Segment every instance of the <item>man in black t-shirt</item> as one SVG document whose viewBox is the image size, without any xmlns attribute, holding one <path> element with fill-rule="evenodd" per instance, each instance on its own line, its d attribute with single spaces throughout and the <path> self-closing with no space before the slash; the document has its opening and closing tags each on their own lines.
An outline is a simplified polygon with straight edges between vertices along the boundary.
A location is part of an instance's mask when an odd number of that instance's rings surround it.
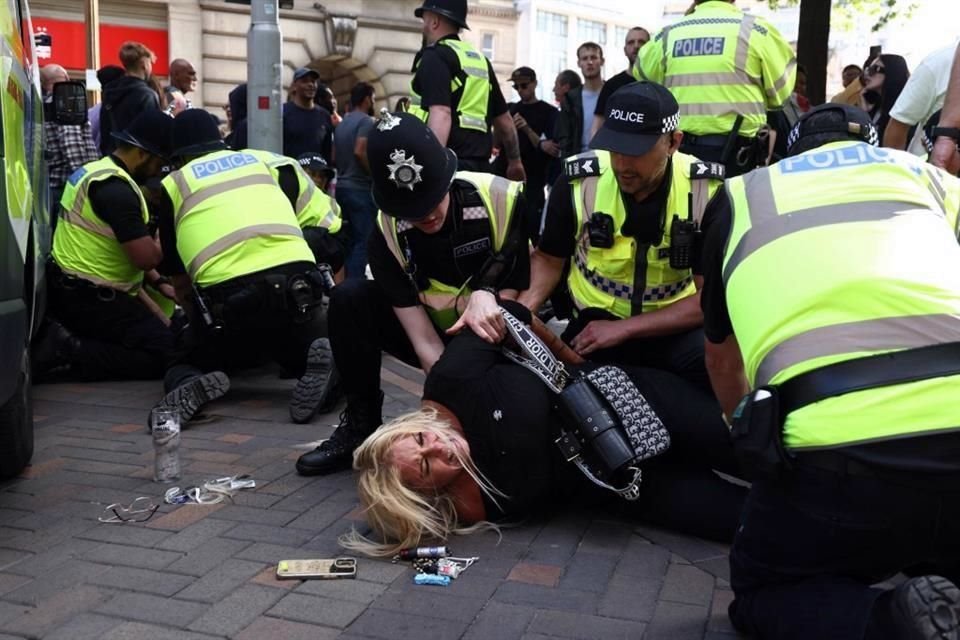
<svg viewBox="0 0 960 640">
<path fill-rule="evenodd" d="M 606 103 L 610 96 L 620 88 L 635 81 L 632 72 L 639 50 L 650 40 L 650 34 L 644 27 L 633 27 L 628 32 L 625 39 L 624 52 L 629 62 L 627 70 L 620 72 L 605 82 L 598 98 L 594 114 L 593 133 L 598 132 L 606 117 Z"/>
<path fill-rule="evenodd" d="M 423 21 L 424 48 L 415 56 L 411 71 L 415 74 L 411 84 L 413 96 L 410 112 L 426 122 L 439 141 L 456 153 L 459 171 L 491 171 L 489 162 L 493 146 L 492 127 L 508 160 L 506 175 L 512 180 L 523 181 L 525 176 L 519 148 L 517 132 L 504 99 L 491 63 L 471 45 L 458 39 L 460 30 L 466 27 L 467 0 L 425 0 L 414 14 Z"/>
<path fill-rule="evenodd" d="M 313 103 L 317 92 L 319 75 L 314 69 L 300 68 L 294 74 L 290 90 L 290 100 L 283 105 L 283 154 L 295 158 L 309 152 L 320 152 L 328 164 L 333 164 L 331 155 L 333 126 L 330 113 L 325 109 Z"/>
<path fill-rule="evenodd" d="M 529 285 L 529 257 L 525 233 L 515 212 L 523 209 L 521 185 L 485 173 L 457 172 L 456 155 L 442 146 L 427 126 L 413 115 L 384 113 L 369 135 L 367 150 L 375 200 L 381 212 L 368 246 L 368 259 L 375 280 L 346 280 L 332 292 L 328 318 L 330 342 L 348 404 L 343 419 L 331 438 L 296 461 L 301 475 L 322 475 L 350 468 L 353 449 L 381 424 L 380 359 L 384 350 L 428 372 L 439 357 L 447 340 L 467 327 L 491 343 L 502 339 L 506 329 L 496 298 L 514 298 Z"/>
<path fill-rule="evenodd" d="M 172 300 L 173 288 L 153 270 L 161 262 L 161 248 L 148 227 L 146 202 L 136 184 L 159 175 L 169 153 L 171 119 L 158 110 L 148 110 L 136 118 L 125 131 L 112 133 L 114 150 L 110 156 L 84 165 L 69 177 L 63 198 L 62 219 L 55 234 L 48 274 L 50 320 L 46 325 L 34 351 L 34 374 L 67 365 L 73 373 L 86 380 L 160 378 L 174 340 L 169 328 L 141 302 L 143 284 L 152 286 Z"/>
<path fill-rule="evenodd" d="M 534 239 L 539 235 L 541 215 L 545 201 L 546 176 L 551 162 L 559 156 L 559 147 L 552 138 L 558 112 L 555 107 L 536 97 L 537 79 L 535 71 L 528 67 L 520 67 L 514 71 L 510 78 L 520 98 L 520 102 L 510 103 L 508 107 L 518 131 L 521 157 L 527 178 L 524 192 L 527 204 L 525 224 L 529 238 Z"/>
</svg>

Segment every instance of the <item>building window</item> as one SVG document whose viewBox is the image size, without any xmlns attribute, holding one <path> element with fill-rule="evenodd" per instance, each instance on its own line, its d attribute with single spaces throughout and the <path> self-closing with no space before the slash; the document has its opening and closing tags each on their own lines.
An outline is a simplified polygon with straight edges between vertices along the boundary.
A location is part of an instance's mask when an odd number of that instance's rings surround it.
<svg viewBox="0 0 960 640">
<path fill-rule="evenodd" d="M 537 90 L 538 97 L 552 102 L 553 98 L 552 92 L 553 80 L 559 72 L 567 68 L 570 56 L 569 45 L 569 20 L 567 16 L 550 12 L 537 10 L 537 41 L 541 46 L 535 47 L 535 54 L 534 67 L 540 79 Z"/>
<path fill-rule="evenodd" d="M 491 33 L 482 33 L 482 42 L 481 51 L 485 57 L 492 61 L 494 60 L 495 55 L 495 50 L 494 46 L 495 42 L 495 34 Z"/>
<path fill-rule="evenodd" d="M 604 47 L 607 43 L 607 25 L 604 23 L 590 20 L 578 19 L 578 34 L 580 43 L 590 41 L 597 43 Z"/>
<path fill-rule="evenodd" d="M 615 29 L 615 45 L 621 45 L 625 43 L 628 34 L 630 29 L 626 27 L 616 26 Z"/>
</svg>

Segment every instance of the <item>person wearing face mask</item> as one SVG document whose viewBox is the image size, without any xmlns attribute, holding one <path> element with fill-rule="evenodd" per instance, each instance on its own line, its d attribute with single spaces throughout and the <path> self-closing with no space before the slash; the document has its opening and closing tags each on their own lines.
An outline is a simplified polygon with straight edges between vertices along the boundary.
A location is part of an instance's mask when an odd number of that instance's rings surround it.
<svg viewBox="0 0 960 640">
<path fill-rule="evenodd" d="M 100 150 L 103 155 L 109 155 L 115 147 L 116 142 L 111 134 L 125 130 L 135 117 L 147 110 L 160 109 L 159 95 L 151 87 L 149 82 L 156 56 L 150 49 L 138 42 L 128 41 L 123 44 L 119 52 L 119 58 L 126 74 L 103 88 L 103 104 L 100 117 L 101 137 Z"/>
<path fill-rule="evenodd" d="M 906 61 L 900 55 L 882 54 L 872 60 L 866 65 L 864 73 L 864 88 L 861 94 L 860 106 L 869 114 L 878 131 L 881 140 L 883 139 L 887 124 L 890 118 L 890 114 L 910 76 Z"/>
<path fill-rule="evenodd" d="M 347 404 L 336 432 L 316 449 L 301 456 L 295 466 L 301 475 L 322 475 L 350 469 L 353 450 L 382 423 L 383 394 L 380 390 L 381 351 L 386 351 L 428 373 L 453 335 L 468 327 L 492 344 L 502 338 L 506 329 L 496 298 L 514 298 L 529 282 L 528 245 L 522 223 L 522 184 L 481 172 L 458 172 L 455 154 L 441 144 L 428 126 L 413 115 L 383 112 L 367 139 L 367 155 L 372 181 L 372 195 L 381 212 L 368 244 L 368 258 L 374 279 L 348 279 L 334 289 L 329 305 L 328 322 L 330 341 Z"/>
<path fill-rule="evenodd" d="M 39 373 L 64 365 L 84 380 L 160 378 L 174 340 L 168 328 L 137 299 L 147 272 L 154 270 L 162 259 L 161 246 L 148 229 L 149 215 L 147 204 L 139 184 L 159 175 L 170 154 L 171 119 L 157 109 L 140 114 L 125 131 L 112 133 L 116 147 L 110 155 L 82 166 L 67 179 L 63 194 L 61 219 L 55 233 L 48 275 L 50 316 L 57 320 L 48 322 L 34 353 L 34 373 Z"/>
<path fill-rule="evenodd" d="M 690 269 L 695 224 L 724 176 L 723 165 L 702 162 L 678 151 L 683 135 L 678 130 L 679 106 L 669 90 L 653 82 L 630 83 L 609 97 L 605 123 L 590 144 L 594 150 L 565 160 L 565 173 L 552 189 L 540 242 L 531 259 L 531 287 L 520 296 L 520 301 L 535 312 L 561 281 L 565 262 L 571 260 L 567 282 L 576 311 L 562 338 L 581 356 L 599 362 L 646 366 L 671 371 L 704 388 L 709 388 L 703 357 L 702 315 L 699 305 L 698 285 Z"/>
</svg>

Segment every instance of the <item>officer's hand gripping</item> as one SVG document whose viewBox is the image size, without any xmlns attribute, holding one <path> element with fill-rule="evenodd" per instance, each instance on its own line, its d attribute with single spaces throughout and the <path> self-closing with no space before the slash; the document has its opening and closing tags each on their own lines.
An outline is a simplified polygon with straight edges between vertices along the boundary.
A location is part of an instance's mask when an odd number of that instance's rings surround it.
<svg viewBox="0 0 960 640">
<path fill-rule="evenodd" d="M 469 327 L 475 334 L 491 344 L 498 344 L 506 336 L 506 329 L 505 322 L 494 294 L 486 291 L 475 291 L 471 294 L 466 308 L 455 324 L 445 332 L 449 335 L 456 335 L 465 327 Z"/>
</svg>

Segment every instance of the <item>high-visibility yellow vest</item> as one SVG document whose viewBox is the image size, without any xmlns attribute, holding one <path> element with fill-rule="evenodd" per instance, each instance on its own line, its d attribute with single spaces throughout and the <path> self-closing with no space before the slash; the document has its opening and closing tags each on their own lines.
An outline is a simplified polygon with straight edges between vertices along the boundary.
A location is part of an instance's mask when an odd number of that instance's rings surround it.
<svg viewBox="0 0 960 640">
<path fill-rule="evenodd" d="M 494 253 L 501 251 L 510 228 L 517 198 L 522 188 L 522 183 L 514 182 L 487 173 L 457 172 L 456 178 L 473 186 L 481 196 L 484 206 L 464 209 L 463 220 L 487 219 L 490 225 L 490 240 Z M 468 287 L 469 278 L 461 283 L 444 283 L 427 274 L 428 288 L 419 292 L 419 298 L 436 326 L 444 330 L 454 325 L 473 291 Z M 410 222 L 391 217 L 381 211 L 378 217 L 378 226 L 392 255 L 406 271 L 413 257 L 407 255 L 406 243 L 401 240 L 401 234 L 413 228 Z"/>
<path fill-rule="evenodd" d="M 960 247 L 957 242 L 957 213 L 960 208 L 960 181 L 906 153 L 855 142 L 832 143 L 726 182 L 734 215 L 723 261 L 723 277 L 732 325 L 741 349 L 748 379 L 754 387 L 783 382 L 798 375 L 837 362 L 960 339 Z M 848 393 L 792 411 L 785 422 L 784 443 L 794 449 L 826 448 L 960 428 L 960 405 L 955 401 L 960 375 Z"/>
<path fill-rule="evenodd" d="M 480 131 L 486 133 L 490 130 L 487 121 L 488 102 L 491 89 L 488 62 L 486 58 L 470 44 L 455 38 L 444 38 L 432 46 L 446 46 L 453 50 L 458 59 L 462 74 L 453 74 L 451 81 L 451 92 L 455 105 L 451 105 L 452 117 L 457 118 L 460 128 Z M 416 93 L 411 80 L 411 104 L 408 112 L 426 122 L 430 112 L 422 107 L 420 95 Z"/>
<path fill-rule="evenodd" d="M 695 135 L 727 134 L 731 131 L 738 114 L 744 117 L 738 135 L 752 138 L 767 121 L 766 111 L 780 109 L 792 93 L 795 84 L 796 60 L 791 46 L 772 25 L 761 18 L 744 13 L 728 1 L 713 0 L 696 5 L 695 12 L 656 34 L 651 42 L 640 50 L 633 70 L 634 78 L 660 83 L 670 89 L 680 106 L 680 130 Z"/>
<path fill-rule="evenodd" d="M 316 262 L 305 240 L 289 201 L 277 184 L 268 167 L 253 155 L 245 152 L 219 151 L 198 158 L 163 179 L 162 184 L 172 202 L 178 252 L 194 284 L 201 287 L 215 285 L 244 275 L 295 262 Z"/>
<path fill-rule="evenodd" d="M 691 269 L 676 270 L 669 266 L 670 236 L 674 214 L 685 220 L 688 216 L 689 194 L 693 195 L 692 216 L 698 223 L 709 200 L 722 182 L 709 176 L 719 175 L 717 166 L 711 163 L 701 163 L 694 157 L 677 152 L 672 157 L 671 185 L 666 204 L 663 235 L 659 244 L 638 248 L 636 238 L 622 235 L 621 229 L 628 215 L 607 151 L 590 151 L 566 160 L 568 176 L 578 174 L 568 168 L 588 166 L 590 175 L 570 179 L 572 197 L 577 220 L 575 233 L 576 247 L 568 278 L 568 285 L 573 302 L 578 309 L 600 308 L 622 319 L 633 316 L 633 300 L 637 296 L 642 312 L 658 310 L 697 292 Z M 590 246 L 588 222 L 595 211 L 612 216 L 614 229 L 613 245 L 610 249 Z M 637 251 L 646 262 L 646 278 L 644 283 L 635 283 Z M 644 286 L 642 294 L 634 296 L 635 286 Z M 691 179 L 691 172 L 700 173 L 701 179 Z"/>
<path fill-rule="evenodd" d="M 93 211 L 89 198 L 89 189 L 92 184 L 111 178 L 119 178 L 127 181 L 140 200 L 143 223 L 150 221 L 147 204 L 138 186 L 131 176 L 108 156 L 82 166 L 68 178 L 61 200 L 63 216 L 54 236 L 52 255 L 55 262 L 64 273 L 81 278 L 100 286 L 107 287 L 135 295 L 141 287 L 144 275 L 143 270 L 133 265 L 117 240 L 111 227 Z"/>
<path fill-rule="evenodd" d="M 275 179 L 279 181 L 279 167 L 288 166 L 292 167 L 297 177 L 299 191 L 295 209 L 296 216 L 301 229 L 305 229 L 309 227 L 318 227 L 326 229 L 332 234 L 339 232 L 342 226 L 342 220 L 339 207 L 334 199 L 320 189 L 316 185 L 297 160 L 273 152 L 256 149 L 247 149 L 243 151 L 249 153 L 266 163 Z"/>
</svg>

